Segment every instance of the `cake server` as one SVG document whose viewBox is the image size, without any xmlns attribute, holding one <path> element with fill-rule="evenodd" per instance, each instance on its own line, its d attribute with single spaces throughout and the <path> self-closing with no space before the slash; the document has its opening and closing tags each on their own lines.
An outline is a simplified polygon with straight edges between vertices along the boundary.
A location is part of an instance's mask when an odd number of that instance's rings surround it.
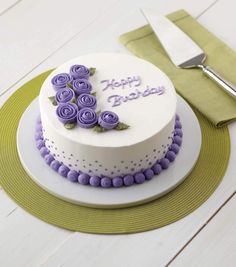
<svg viewBox="0 0 236 267">
<path fill-rule="evenodd" d="M 236 87 L 222 77 L 215 71 L 211 67 L 204 65 L 204 60 L 206 59 L 206 55 L 202 49 L 188 36 L 172 22 L 164 16 L 157 14 L 154 10 L 148 9 L 140 9 L 146 18 L 153 30 L 172 62 L 179 68 L 198 68 L 202 70 L 207 76 L 213 80 L 225 90 L 229 94 L 234 97 L 236 97 Z"/>
</svg>

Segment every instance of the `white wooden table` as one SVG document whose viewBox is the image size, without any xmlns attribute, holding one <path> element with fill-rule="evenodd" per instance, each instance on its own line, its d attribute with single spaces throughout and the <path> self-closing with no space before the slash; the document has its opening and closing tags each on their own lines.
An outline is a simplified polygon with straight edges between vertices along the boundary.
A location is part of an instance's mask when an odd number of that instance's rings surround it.
<svg viewBox="0 0 236 267">
<path fill-rule="evenodd" d="M 0 267 L 55 266 L 96 266 L 100 267 L 113 266 L 145 266 L 149 267 L 166 266 L 236 266 L 236 163 L 236 122 L 229 126 L 231 136 L 232 150 L 229 166 L 222 183 L 206 203 L 190 215 L 179 221 L 163 228 L 143 233 L 128 235 L 97 235 L 76 233 L 60 229 L 43 222 L 29 214 L 19 207 L 0 189 Z M 236 50 L 236 40 L 235 36 L 236 28 L 236 4 L 234 0 L 206 0 L 202 1 L 188 0 L 100 0 L 94 1 L 70 0 L 66 1 L 56 0 L 0 0 L 0 7 L 0 78 L 0 106 L 21 85 L 43 71 L 56 66 L 73 57 L 86 53 L 101 51 L 107 51 L 128 53 L 117 40 L 118 35 L 146 23 L 139 11 L 139 7 L 154 7 L 164 14 L 184 8 L 202 24 Z"/>
</svg>

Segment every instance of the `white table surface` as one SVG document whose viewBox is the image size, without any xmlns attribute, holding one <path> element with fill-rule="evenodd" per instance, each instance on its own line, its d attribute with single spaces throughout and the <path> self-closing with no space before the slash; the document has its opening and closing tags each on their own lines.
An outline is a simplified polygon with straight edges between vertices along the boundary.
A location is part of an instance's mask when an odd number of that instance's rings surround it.
<svg viewBox="0 0 236 267">
<path fill-rule="evenodd" d="M 199 208 L 188 216 L 177 222 L 159 229 L 143 233 L 127 235 L 98 235 L 67 231 L 48 224 L 30 215 L 12 201 L 0 187 L 0 267 L 64 266 L 94 266 L 98 267 L 115 266 L 145 267 L 170 266 L 236 266 L 236 172 L 236 123 L 232 123 L 229 127 L 231 136 L 231 144 L 232 150 L 228 169 L 221 184 L 211 197 Z M 0 107 L 13 92 L 21 85 L 43 71 L 56 66 L 71 58 L 85 53 L 110 51 L 114 52 L 129 53 L 117 40 L 118 35 L 146 23 L 139 11 L 139 7 L 152 7 L 158 9 L 160 13 L 165 14 L 183 8 L 236 51 L 236 18 L 235 14 L 236 4 L 235 0 L 206 0 L 202 1 L 190 0 L 100 0 L 94 1 L 70 0 L 66 1 L 56 0 L 0 0 L 0 74 Z"/>
</svg>

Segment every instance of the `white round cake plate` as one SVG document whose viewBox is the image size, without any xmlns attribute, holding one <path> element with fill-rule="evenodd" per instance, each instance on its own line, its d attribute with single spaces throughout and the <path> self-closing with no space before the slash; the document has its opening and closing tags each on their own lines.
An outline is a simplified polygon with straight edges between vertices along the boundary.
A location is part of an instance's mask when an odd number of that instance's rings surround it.
<svg viewBox="0 0 236 267">
<path fill-rule="evenodd" d="M 90 186 L 86 186 L 71 182 L 61 176 L 47 165 L 37 149 L 34 140 L 36 120 L 39 114 L 38 98 L 31 103 L 22 116 L 17 131 L 17 145 L 18 151 L 22 165 L 33 180 L 40 186 L 50 193 L 66 201 L 85 206 L 100 208 L 119 208 L 133 206 L 153 200 L 169 192 L 179 185 L 188 175 L 194 166 L 199 156 L 201 145 L 201 132 L 198 120 L 190 107 L 182 97 L 178 96 L 178 105 L 177 112 L 180 116 L 183 127 L 183 142 L 179 153 L 174 162 L 170 164 L 169 168 L 151 180 L 146 182 L 128 187 L 114 188 L 97 188 Z"/>
</svg>

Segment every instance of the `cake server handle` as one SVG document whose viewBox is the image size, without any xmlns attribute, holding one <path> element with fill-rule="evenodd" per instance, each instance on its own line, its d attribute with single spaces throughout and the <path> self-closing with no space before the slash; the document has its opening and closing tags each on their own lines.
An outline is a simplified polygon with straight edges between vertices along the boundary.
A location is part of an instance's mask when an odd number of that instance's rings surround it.
<svg viewBox="0 0 236 267">
<path fill-rule="evenodd" d="M 218 73 L 208 66 L 203 66 L 205 65 L 201 64 L 197 66 L 202 69 L 202 70 L 207 76 L 213 80 L 219 85 L 230 95 L 236 98 L 236 87 L 228 81 L 226 80 L 218 74 Z"/>
</svg>

